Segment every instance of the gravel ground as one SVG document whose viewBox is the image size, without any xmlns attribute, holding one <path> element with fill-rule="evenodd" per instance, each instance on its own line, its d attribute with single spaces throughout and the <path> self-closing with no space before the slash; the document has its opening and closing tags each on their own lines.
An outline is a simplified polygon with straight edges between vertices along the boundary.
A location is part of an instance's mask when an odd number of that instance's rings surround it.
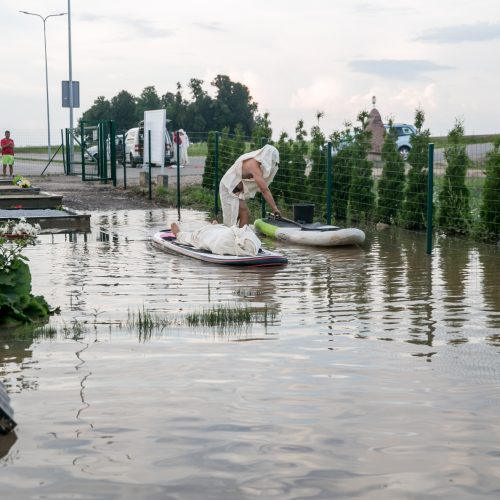
<svg viewBox="0 0 500 500">
<path fill-rule="evenodd" d="M 29 176 L 33 186 L 39 187 L 42 192 L 47 192 L 63 196 L 63 206 L 80 211 L 116 210 L 125 209 L 146 209 L 162 206 L 148 199 L 148 187 L 139 188 L 137 179 L 130 179 L 127 190 L 119 186 L 113 187 L 112 183 L 104 184 L 97 182 L 83 182 L 79 176 L 53 175 L 49 176 Z M 201 176 L 186 175 L 181 177 L 181 185 L 201 183 Z M 176 176 L 168 182 L 175 187 Z"/>
</svg>

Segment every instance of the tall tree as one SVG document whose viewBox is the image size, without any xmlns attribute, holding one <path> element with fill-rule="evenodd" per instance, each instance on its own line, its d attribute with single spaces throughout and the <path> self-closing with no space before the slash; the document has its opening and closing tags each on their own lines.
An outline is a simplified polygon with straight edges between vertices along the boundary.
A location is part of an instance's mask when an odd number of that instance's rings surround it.
<svg viewBox="0 0 500 500">
<path fill-rule="evenodd" d="M 264 112 L 262 116 L 257 116 L 255 121 L 255 125 L 252 132 L 252 137 L 251 146 L 252 150 L 261 148 L 267 143 L 271 142 L 272 132 L 271 122 L 269 116 L 269 112 Z"/>
<path fill-rule="evenodd" d="M 311 154 L 310 156 L 312 165 L 307 180 L 307 185 L 310 201 L 317 205 L 319 210 L 321 206 L 326 204 L 326 186 L 327 170 L 326 159 L 325 137 L 318 126 L 313 126 L 311 130 Z"/>
<path fill-rule="evenodd" d="M 114 119 L 116 124 L 116 130 L 119 131 L 125 130 L 137 126 L 136 98 L 126 90 L 122 90 L 115 96 L 111 100 L 111 111 L 112 119 Z"/>
<path fill-rule="evenodd" d="M 161 104 L 161 100 L 154 86 L 145 87 L 136 101 L 137 121 L 144 120 L 144 112 L 150 110 L 157 110 L 162 108 Z"/>
<path fill-rule="evenodd" d="M 411 150 L 408 159 L 410 166 L 405 192 L 405 200 L 403 204 L 402 219 L 406 228 L 419 230 L 426 228 L 427 208 L 428 172 L 428 147 L 430 140 L 430 134 L 429 130 L 424 130 L 423 126 L 425 119 L 425 114 L 423 110 L 417 109 L 415 113 L 415 126 L 417 133 L 410 138 Z"/>
<path fill-rule="evenodd" d="M 352 165 L 351 158 L 354 147 L 354 136 L 351 123 L 345 122 L 343 131 L 336 131 L 331 134 L 330 138 L 334 155 L 332 163 L 333 163 L 332 191 L 334 218 L 337 220 L 343 220 L 347 219 L 348 211 L 349 194 L 352 174 Z"/>
<path fill-rule="evenodd" d="M 229 127 L 230 132 L 234 132 L 236 125 L 241 124 L 243 128 L 245 135 L 250 135 L 254 124 L 254 116 L 257 109 L 257 104 L 253 102 L 253 99 L 247 87 L 240 83 L 234 82 L 226 75 L 217 75 L 211 83 L 217 90 L 213 111 L 216 129 L 220 130 L 225 126 Z"/>
<path fill-rule="evenodd" d="M 304 128 L 304 124 L 303 120 L 299 120 L 295 129 L 296 137 L 291 149 L 290 177 L 288 187 L 289 200 L 293 203 L 304 201 L 307 201 L 306 180 L 306 156 L 308 152 L 308 144 L 305 139 L 307 135 L 307 132 Z"/>
<path fill-rule="evenodd" d="M 470 162 L 464 142 L 464 130 L 463 123 L 459 120 L 457 120 L 454 127 L 448 134 L 448 142 L 444 153 L 447 164 L 442 186 L 438 196 L 439 207 L 438 214 L 438 224 L 447 234 L 465 234 L 469 232 L 471 219 L 469 197 L 470 199 L 469 191 L 465 183 L 467 170 Z"/>
<path fill-rule="evenodd" d="M 108 120 L 112 119 L 111 110 L 111 105 L 109 101 L 103 96 L 98 96 L 94 101 L 93 105 L 87 110 L 82 114 L 81 120 L 88 121 L 97 121 Z"/>
<path fill-rule="evenodd" d="M 500 138 L 497 138 L 493 145 L 493 150 L 487 153 L 486 170 L 486 175 L 484 187 L 482 194 L 482 201 L 480 210 L 480 214 L 482 227 L 482 234 L 484 238 L 490 241 L 498 241 L 500 236 Z"/>
<path fill-rule="evenodd" d="M 280 158 L 279 167 L 272 184 L 272 191 L 275 198 L 280 198 L 285 199 L 288 203 L 290 200 L 290 194 L 288 188 L 288 183 L 291 175 L 292 155 L 293 140 L 291 140 L 286 132 L 282 132 L 276 146 L 279 152 Z"/>
<path fill-rule="evenodd" d="M 355 220 L 367 221 L 372 218 L 375 207 L 374 181 L 372 173 L 373 165 L 368 156 L 371 146 L 371 132 L 366 129 L 368 117 L 368 113 L 364 111 L 359 114 L 357 118 L 361 125 L 355 129 L 355 133 L 351 161 L 351 170 L 352 174 L 351 183 L 349 191 L 349 216 Z"/>
<path fill-rule="evenodd" d="M 404 197 L 405 175 L 405 163 L 397 149 L 397 134 L 391 118 L 389 121 L 389 129 L 385 137 L 382 148 L 381 157 L 383 164 L 381 177 L 378 184 L 378 194 L 377 217 L 378 221 L 386 223 L 392 223 L 396 221 L 402 208 Z"/>
</svg>

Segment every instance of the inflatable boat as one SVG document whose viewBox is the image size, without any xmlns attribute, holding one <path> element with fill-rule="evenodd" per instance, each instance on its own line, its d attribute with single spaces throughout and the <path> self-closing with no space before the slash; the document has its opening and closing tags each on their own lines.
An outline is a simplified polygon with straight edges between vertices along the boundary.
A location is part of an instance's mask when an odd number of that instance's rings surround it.
<svg viewBox="0 0 500 500">
<path fill-rule="evenodd" d="M 256 256 L 218 255 L 206 250 L 183 244 L 178 242 L 174 234 L 169 230 L 165 230 L 153 234 L 152 241 L 153 245 L 161 249 L 171 253 L 183 255 L 205 262 L 216 264 L 238 266 L 269 266 L 282 265 L 288 262 L 287 258 L 280 254 L 268 251 L 261 248 Z"/>
<path fill-rule="evenodd" d="M 337 226 L 327 225 L 321 223 L 317 223 L 304 224 L 287 219 L 270 217 L 271 218 L 259 219 L 255 220 L 254 226 L 257 231 L 265 235 L 281 241 L 305 245 L 329 247 L 360 244 L 364 242 L 365 238 L 365 234 L 362 230 L 355 228 L 341 228 Z"/>
</svg>

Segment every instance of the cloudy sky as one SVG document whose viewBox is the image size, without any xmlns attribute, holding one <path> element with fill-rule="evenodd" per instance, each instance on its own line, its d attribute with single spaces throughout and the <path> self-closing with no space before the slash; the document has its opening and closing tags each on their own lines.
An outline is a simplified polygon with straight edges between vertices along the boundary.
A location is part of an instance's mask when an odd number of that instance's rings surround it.
<svg viewBox="0 0 500 500">
<path fill-rule="evenodd" d="M 398 0 L 255 0 L 248 2 L 221 0 L 186 0 L 173 2 L 166 0 L 72 0 L 71 8 L 73 79 L 80 82 L 81 108 L 75 111 L 75 120 L 101 95 L 111 98 L 123 88 L 138 96 L 145 86 L 154 85 L 159 94 L 175 90 L 176 81 L 186 86 L 190 78 L 201 78 L 207 91 L 215 75 L 224 74 L 247 85 L 261 112 L 269 111 L 275 135 L 284 130 L 292 133 L 298 120 L 303 118 L 308 128 L 316 123 L 316 111 L 323 111 L 322 127 L 326 133 L 340 129 L 346 120 L 353 121 L 360 110 L 371 110 L 371 96 L 377 96 L 377 107 L 384 119 L 391 116 L 398 122 L 412 122 L 416 108 L 420 107 L 426 112 L 426 124 L 434 135 L 447 134 L 457 118 L 463 119 L 467 134 L 500 133 L 500 108 L 497 97 L 500 87 L 500 2 L 496 0 Z M 18 13 L 23 10 L 46 15 L 68 11 L 68 0 L 1 0 L 0 24 L 4 46 L 2 60 L 0 129 L 10 128 L 14 135 L 42 133 L 47 127 L 42 19 Z M 54 133 L 69 125 L 69 110 L 61 108 L 61 80 L 68 80 L 68 24 L 67 15 L 46 20 L 51 127 Z"/>
</svg>

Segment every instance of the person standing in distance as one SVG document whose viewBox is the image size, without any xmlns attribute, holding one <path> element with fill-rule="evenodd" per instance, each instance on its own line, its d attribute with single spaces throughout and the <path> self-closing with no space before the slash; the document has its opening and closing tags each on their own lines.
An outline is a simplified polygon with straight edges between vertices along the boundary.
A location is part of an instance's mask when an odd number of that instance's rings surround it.
<svg viewBox="0 0 500 500">
<path fill-rule="evenodd" d="M 280 216 L 281 214 L 276 204 L 269 187 L 278 169 L 279 159 L 279 151 L 273 145 L 265 145 L 264 148 L 241 155 L 222 177 L 219 188 L 224 225 L 231 227 L 237 224 L 242 227 L 249 223 L 250 213 L 245 200 L 255 197 L 256 193 L 260 192 L 274 214 Z"/>
<path fill-rule="evenodd" d="M 9 167 L 9 175 L 13 177 L 14 155 L 14 141 L 10 137 L 10 131 L 6 130 L 5 133 L 5 137 L 0 141 L 0 145 L 2 154 L 3 176 L 6 176 L 7 166 Z"/>
</svg>

